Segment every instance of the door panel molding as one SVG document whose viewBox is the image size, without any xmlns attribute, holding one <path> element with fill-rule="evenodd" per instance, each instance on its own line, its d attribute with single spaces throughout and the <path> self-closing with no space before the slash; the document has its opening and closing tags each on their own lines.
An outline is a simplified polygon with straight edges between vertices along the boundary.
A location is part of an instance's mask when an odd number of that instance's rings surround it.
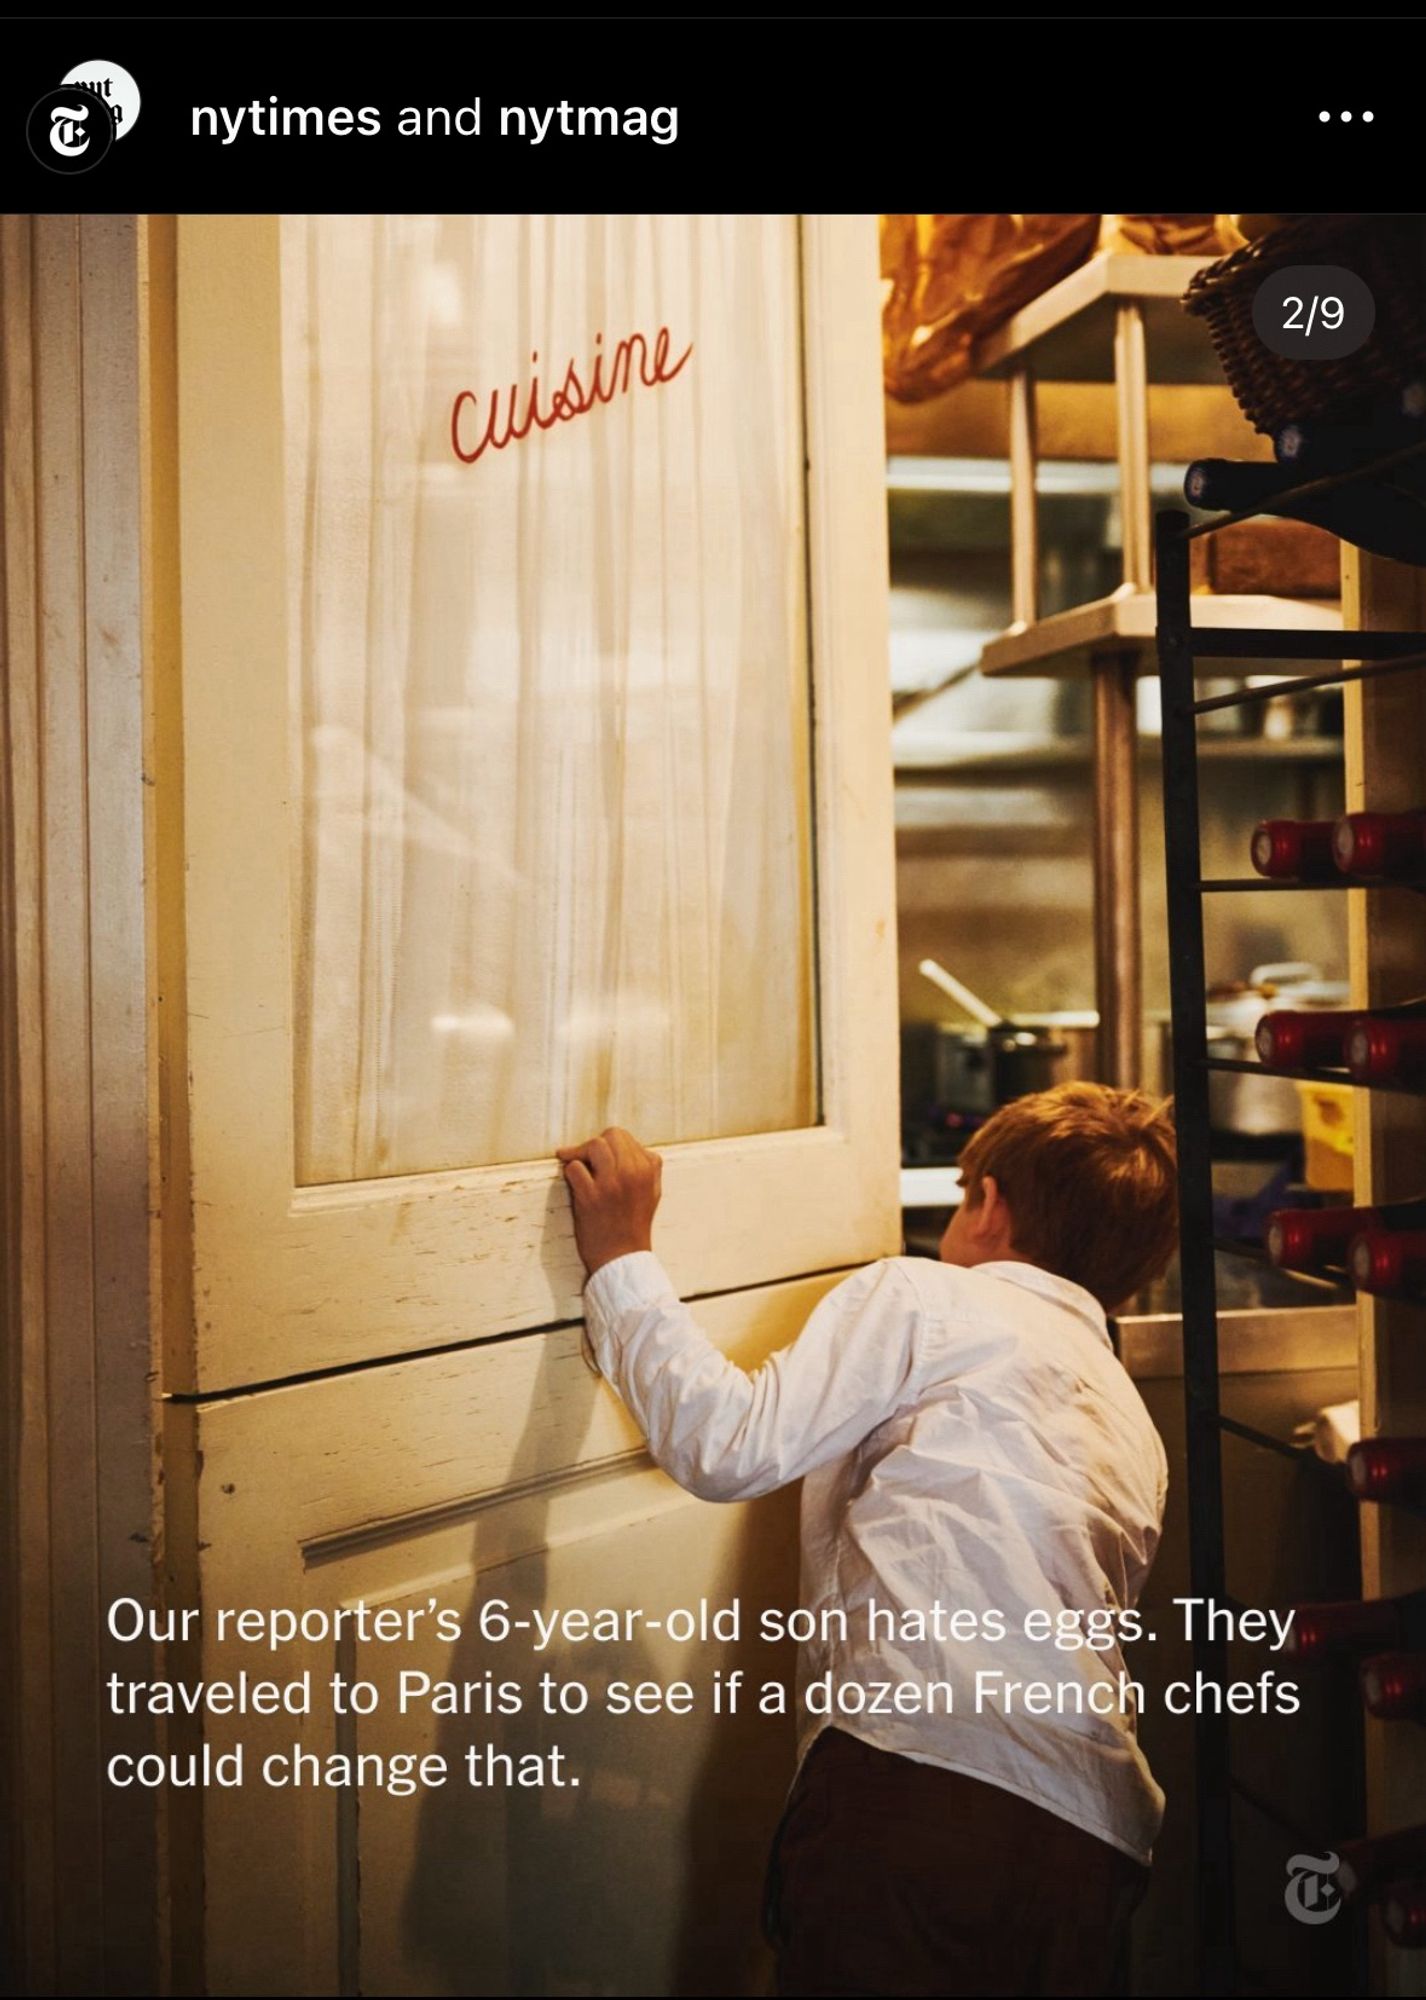
<svg viewBox="0 0 1426 2000">
<path fill-rule="evenodd" d="M 652 1467 L 653 1462 L 645 1446 L 616 1452 L 592 1461 L 533 1475 L 528 1479 L 495 1485 L 461 1499 L 395 1515 L 304 1543 L 303 1559 L 308 1570 L 397 1540 L 403 1540 L 473 1519 L 491 1506 L 507 1505 L 517 1500 L 546 1496 Z"/>
<path fill-rule="evenodd" d="M 217 1636 L 213 1614 L 221 1606 L 321 1606 L 413 1596 L 462 1605 L 481 1577 L 515 1581 L 547 1602 L 589 1603 L 603 1573 L 653 1603 L 735 1591 L 748 1573 L 755 1596 L 775 1570 L 789 1594 L 795 1589 L 791 1492 L 746 1510 L 693 1502 L 651 1464 L 630 1415 L 584 1362 L 578 1328 L 230 1398 L 169 1406 L 169 1464 L 196 1476 L 198 1594 L 205 1614 L 200 1656 L 187 1669 L 194 1677 L 229 1678 L 244 1667 L 286 1679 L 310 1666 L 319 1682 L 338 1662 L 341 1640 L 295 1646 L 274 1657 Z M 412 1861 L 416 1886 L 381 1884 L 352 1864 L 370 1803 L 328 1791 L 240 1790 L 211 1787 L 201 1795 L 207 1990 L 220 1994 L 359 1990 L 444 1991 L 422 1959 L 423 1928 L 437 1921 L 422 1885 L 434 1863 L 428 1839 Z M 840 1273 L 706 1302 L 699 1319 L 712 1340 L 747 1366 L 788 1341 Z M 338 1746 L 338 1721 L 320 1711 L 312 1717 L 208 1717 L 204 1729 L 215 1754 L 243 1738 L 249 1761 L 300 1742 L 321 1755 Z M 409 1985 L 382 1984 L 363 1968 L 357 1884 L 382 1896 L 385 1923 L 402 1897 L 420 1906 L 397 1969 Z M 523 1674 L 529 1663 L 518 1653 L 481 1658 L 466 1634 L 466 1666 Z M 760 1768 L 770 1814 L 792 1770 Z M 613 1646 L 605 1663 L 611 1673 L 633 1670 L 637 1660 Z M 727 1938 L 723 1883 L 704 1884 Z M 395 1725 L 391 1746 L 409 1748 L 407 1724 Z M 538 1865 L 524 1840 L 515 1867 Z M 609 1895 L 627 1896 L 630 1885 L 610 1880 Z M 504 1990 L 497 1964 L 488 1990 Z"/>
</svg>

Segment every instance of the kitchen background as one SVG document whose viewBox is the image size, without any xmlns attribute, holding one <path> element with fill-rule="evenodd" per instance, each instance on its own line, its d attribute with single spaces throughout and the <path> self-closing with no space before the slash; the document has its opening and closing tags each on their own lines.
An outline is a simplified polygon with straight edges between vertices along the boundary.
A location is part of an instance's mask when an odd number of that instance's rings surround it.
<svg viewBox="0 0 1426 2000">
<path fill-rule="evenodd" d="M 1123 995 L 1141 1025 L 1138 1081 L 1167 1092 L 1171 1060 L 1158 685 L 1144 536 L 1152 510 L 1182 505 L 1189 462 L 1210 458 L 1272 462 L 1271 439 L 1255 431 L 1230 392 L 1203 327 L 1178 302 L 1191 278 L 1265 217 L 884 217 L 887 451 L 904 1165 L 948 1164 L 995 1097 L 1071 1074 L 1130 1080 L 1097 1045 L 1095 823 L 1137 824 L 1137 992 Z M 1201 732 L 1203 866 L 1207 875 L 1242 875 L 1250 831 L 1258 819 L 1331 817 L 1344 809 L 1341 693 L 1276 701 L 1206 717 Z M 1347 940 L 1343 898 L 1217 897 L 1207 911 L 1207 968 L 1219 1053 L 1252 1056 L 1252 1030 L 1268 999 L 1288 990 L 1322 1003 L 1346 1002 Z M 1223 1200 L 1249 1202 L 1279 1173 L 1298 1179 L 1312 1138 L 1312 1180 L 1349 1185 L 1347 1093 L 1219 1075 L 1212 1087 Z M 1245 624 L 1283 612 L 1314 625 L 1340 618 L 1337 542 L 1306 523 L 1258 518 L 1231 532 L 1226 554 L 1196 577 L 1201 598 L 1234 601 Z M 1133 681 L 1129 755 L 1097 777 L 1092 663 L 1108 654 Z M 924 970 L 928 958 L 1037 1041 L 998 1075 L 971 1015 Z M 1141 635 L 1091 647 L 1062 627 L 1075 607 L 1102 607 L 1112 621 L 1125 598 L 1145 606 Z M 905 1183 L 910 1245 L 930 1249 L 944 1212 L 928 1204 L 955 1192 L 943 1178 Z M 1302 1296 L 1293 1278 L 1223 1266 L 1226 1302 L 1248 1304 Z M 1015 583 L 1017 512 L 1033 576 Z M 1013 371 L 1029 384 L 1030 418 L 1017 412 Z M 1133 766 L 1137 801 L 1115 794 Z M 1123 881 L 1100 894 L 1126 904 Z"/>
<path fill-rule="evenodd" d="M 1152 1091 L 1172 1088 L 1161 737 L 1146 521 L 1159 508 L 1185 508 L 1184 475 L 1195 460 L 1273 461 L 1273 438 L 1254 430 L 1178 298 L 1197 271 L 1262 231 L 1266 217 L 883 217 L 893 725 L 906 1248 L 931 1255 L 953 1199 L 957 1148 L 994 1101 L 1066 1074 L 1125 1079 L 1096 1044 L 1096 824 L 1137 821 L 1141 1080 Z M 1247 1240 L 1250 1255 L 1216 1255 L 1222 1410 L 1281 1450 L 1229 1433 L 1222 1444 L 1229 1587 L 1244 1603 L 1287 1604 L 1360 1595 L 1359 1510 L 1313 1446 L 1340 1458 L 1334 1426 L 1357 1423 L 1357 1328 L 1347 1287 L 1270 1268 L 1260 1250 L 1266 1206 L 1353 1198 L 1353 1094 L 1347 1086 L 1217 1073 L 1210 1081 L 1216 1236 Z M 1355 1918 L 1324 1931 L 1292 1922 L 1280 1886 L 1288 1846 L 1360 1832 L 1365 1812 L 1362 1702 L 1351 1670 L 1307 1676 L 1303 1714 L 1294 1725 L 1234 1724 L 1233 1817 L 1240 1991 L 1363 1990 L 1369 1930 Z M 1250 877 L 1249 838 L 1260 819 L 1333 819 L 1347 808 L 1341 689 L 1206 715 L 1198 732 L 1203 877 Z M 1274 1000 L 1341 1007 L 1350 1000 L 1347 896 L 1234 894 L 1203 899 L 1211 1052 L 1252 1059 L 1254 1025 Z M 1340 544 L 1320 529 L 1258 517 L 1199 546 L 1194 619 L 1210 622 L 1228 594 L 1243 625 L 1334 625 L 1341 619 Z M 1196 1762 L 1192 1723 L 1151 1704 L 1143 1739 L 1169 1800 L 1151 1895 L 1135 1923 L 1128 1991 L 1177 1994 L 1205 1939 L 1194 1897 Z M 1165 1637 L 1189 1583 L 1182 1338 L 1176 1269 L 1120 1319 L 1122 1354 L 1168 1444 L 1173 1476 L 1164 1546 L 1144 1604 Z M 1117 636 L 1147 597 L 1140 639 L 1110 646 L 1133 685 L 1132 754 L 1097 774 L 1093 647 L 1058 641 L 1072 607 L 1098 605 Z M 1000 1068 L 968 1011 L 925 971 L 931 959 L 1023 1034 L 1024 1050 Z M 1173 1642 L 1134 1662 L 1154 1682 L 1191 1670 L 1186 1648 Z M 1265 662 L 1262 681 L 1310 669 Z M 1133 765 L 1136 800 L 1112 791 Z M 1051 267 L 1038 291 L 1029 272 L 1039 257 Z M 1027 510 L 1027 425 L 1034 500 Z M 1026 391 L 1002 379 L 1024 366 Z"/>
</svg>

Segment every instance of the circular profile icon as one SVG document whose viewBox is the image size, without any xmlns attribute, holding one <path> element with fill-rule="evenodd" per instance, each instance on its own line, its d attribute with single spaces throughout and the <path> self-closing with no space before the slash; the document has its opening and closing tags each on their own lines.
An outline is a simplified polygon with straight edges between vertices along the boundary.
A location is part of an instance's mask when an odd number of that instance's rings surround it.
<svg viewBox="0 0 1426 2000">
<path fill-rule="evenodd" d="M 43 95 L 31 109 L 27 123 L 27 137 L 30 149 L 40 164 L 56 172 L 71 174 L 87 171 L 104 159 L 115 139 L 115 123 L 112 111 L 103 98 L 80 86 L 66 86 Z"/>
<path fill-rule="evenodd" d="M 139 117 L 141 101 L 138 86 L 133 76 L 123 66 L 107 61 L 92 61 L 79 64 L 68 70 L 61 80 L 63 86 L 80 86 L 103 98 L 113 117 L 116 138 L 123 139 L 133 128 Z"/>
</svg>

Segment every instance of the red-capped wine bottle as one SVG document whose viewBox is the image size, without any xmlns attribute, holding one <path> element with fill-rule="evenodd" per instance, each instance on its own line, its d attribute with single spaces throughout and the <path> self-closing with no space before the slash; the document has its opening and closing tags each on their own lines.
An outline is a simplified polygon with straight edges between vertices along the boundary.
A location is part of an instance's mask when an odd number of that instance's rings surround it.
<svg viewBox="0 0 1426 2000">
<path fill-rule="evenodd" d="M 1403 1595 L 1384 1598 L 1303 1604 L 1295 1607 L 1285 1650 L 1304 1660 L 1343 1651 L 1380 1653 L 1398 1650 L 1426 1650 L 1426 1587 Z"/>
<path fill-rule="evenodd" d="M 1343 1058 L 1354 1080 L 1362 1084 L 1411 1083 L 1426 1077 L 1426 1001 L 1417 1000 L 1397 1007 L 1364 1010 L 1356 1014 L 1343 1039 Z"/>
<path fill-rule="evenodd" d="M 1250 847 L 1252 864 L 1257 873 L 1267 878 L 1316 882 L 1332 880 L 1340 874 L 1335 853 L 1335 821 L 1269 819 L 1259 823 L 1252 836 Z"/>
<path fill-rule="evenodd" d="M 1335 822 L 1332 843 L 1335 865 L 1344 874 L 1375 878 L 1410 878 L 1426 872 L 1426 809 L 1395 813 L 1367 812 L 1347 813 Z"/>
<path fill-rule="evenodd" d="M 1426 1504 L 1426 1437 L 1374 1437 L 1356 1441 L 1347 1451 L 1345 1465 L 1348 1487 L 1358 1499 L 1414 1505 Z"/>
<path fill-rule="evenodd" d="M 1356 1236 L 1349 1247 L 1347 1266 L 1352 1283 L 1358 1291 L 1390 1297 L 1418 1297 L 1426 1287 L 1426 1230 L 1396 1230 L 1368 1227 Z"/>
<path fill-rule="evenodd" d="M 1395 1881 L 1385 1889 L 1380 1899 L 1383 1928 L 1390 1942 L 1401 1948 L 1419 1949 L 1426 1945 L 1426 1881 L 1418 1878 Z"/>
<path fill-rule="evenodd" d="M 1345 1263 L 1352 1240 L 1369 1227 L 1426 1228 L 1426 1199 L 1363 1207 L 1343 1206 L 1275 1211 L 1269 1218 L 1263 1242 L 1270 1261 L 1281 1268 L 1313 1271 Z"/>
<path fill-rule="evenodd" d="M 1374 1900 L 1384 1888 L 1403 1879 L 1413 1878 L 1426 1869 L 1426 1824 L 1417 1824 L 1396 1832 L 1349 1841 L 1340 1845 L 1337 1882 L 1347 1896 L 1363 1895 Z"/>
<path fill-rule="evenodd" d="M 1359 1017 L 1354 1011 L 1326 1009 L 1300 1010 L 1281 1008 L 1263 1014 L 1255 1028 L 1255 1043 L 1260 1061 L 1269 1068 L 1342 1067 L 1346 1036 Z"/>
<path fill-rule="evenodd" d="M 1426 1655 L 1398 1652 L 1369 1657 L 1362 1663 L 1360 1679 L 1364 1707 L 1377 1719 L 1426 1721 Z"/>
</svg>

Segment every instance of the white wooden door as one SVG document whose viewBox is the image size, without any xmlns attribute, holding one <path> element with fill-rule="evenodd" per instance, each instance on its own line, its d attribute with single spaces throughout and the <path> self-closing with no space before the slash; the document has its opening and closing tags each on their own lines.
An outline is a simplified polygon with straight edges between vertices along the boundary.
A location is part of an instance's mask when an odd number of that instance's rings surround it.
<svg viewBox="0 0 1426 2000">
<path fill-rule="evenodd" d="M 195 1310 L 191 1345 L 172 1354 L 175 1387 L 224 1390 L 576 1318 L 581 1278 L 552 1148 L 612 1121 L 667 1150 L 661 1245 L 680 1286 L 701 1294 L 845 1264 L 884 1247 L 894 1229 L 896 1124 L 882 458 L 873 228 L 870 218 L 185 218 L 177 241 L 188 1103 Z"/>
<path fill-rule="evenodd" d="M 184 219 L 176 254 L 182 801 L 163 923 L 182 905 L 181 946 L 159 946 L 170 1091 L 167 1216 L 168 1559 L 173 1597 L 205 1609 L 191 1670 L 219 1678 L 262 1664 L 215 1620 L 220 1606 L 454 1608 L 464 1632 L 401 1651 L 314 1639 L 281 1665 L 388 1681 L 400 1665 L 464 1683 L 532 1670 L 471 1623 L 481 1601 L 650 1610 L 741 1599 L 745 1621 L 795 1592 L 793 1495 L 730 1510 L 688 1500 L 652 1467 L 626 1415 L 580 1356 L 580 1273 L 553 1145 L 614 1120 L 661 1145 L 667 1162 L 658 1249 L 718 1340 L 749 1363 L 790 1337 L 839 1271 L 896 1248 L 896 1088 L 883 482 L 874 229 L 872 219 L 460 217 Z M 448 1786 L 414 1797 L 252 1783 L 270 1751 L 548 1750 L 545 1717 L 401 1715 L 386 1700 L 373 1718 L 210 1719 L 211 1751 L 244 1745 L 248 1783 L 177 1797 L 173 1865 L 205 1912 L 176 1955 L 215 1992 L 752 1992 L 762 1977 L 755 1919 L 761 1859 L 791 1768 L 790 1724 L 775 1717 L 559 1720 L 578 1789 Z M 552 1654 L 537 1669 L 632 1681 L 770 1664 L 745 1638 L 700 1650 L 642 1628 L 598 1657 Z"/>
</svg>

